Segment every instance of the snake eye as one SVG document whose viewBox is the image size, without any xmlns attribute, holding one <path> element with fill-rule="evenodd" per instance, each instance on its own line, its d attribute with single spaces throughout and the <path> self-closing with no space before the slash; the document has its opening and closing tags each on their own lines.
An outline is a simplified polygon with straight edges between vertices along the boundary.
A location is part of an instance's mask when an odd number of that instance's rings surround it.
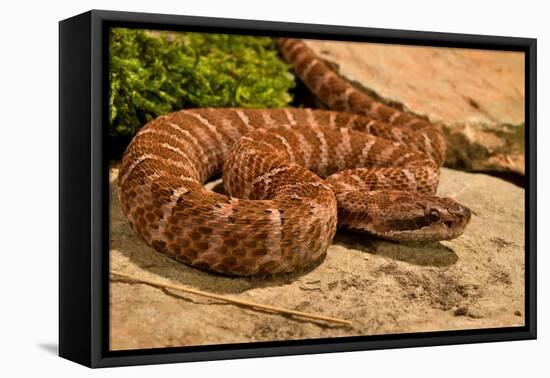
<svg viewBox="0 0 550 378">
<path fill-rule="evenodd" d="M 436 209 L 430 209 L 427 215 L 434 220 L 439 218 L 440 214 Z"/>
</svg>

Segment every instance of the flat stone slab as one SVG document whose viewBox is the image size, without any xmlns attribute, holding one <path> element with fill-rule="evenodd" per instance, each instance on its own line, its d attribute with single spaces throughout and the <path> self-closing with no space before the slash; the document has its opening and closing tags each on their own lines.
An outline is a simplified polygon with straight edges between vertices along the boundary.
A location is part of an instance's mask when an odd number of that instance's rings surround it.
<svg viewBox="0 0 550 378">
<path fill-rule="evenodd" d="M 350 320 L 354 325 L 348 327 L 258 311 L 214 300 L 110 277 L 110 349 L 116 350 L 332 337 L 519 326 L 524 326 L 524 190 L 512 184 L 490 176 L 443 169 L 439 194 L 451 196 L 473 210 L 472 223 L 460 238 L 450 241 L 420 245 L 406 245 L 372 240 L 361 234 L 339 232 L 323 261 L 299 273 L 256 278 L 229 278 L 203 272 L 174 261 L 148 247 L 129 227 L 121 211 L 117 193 L 118 168 L 112 167 L 110 171 L 110 228 L 110 268 L 146 279 L 152 279 L 255 302 Z"/>
<path fill-rule="evenodd" d="M 525 111 L 524 74 L 525 65 L 523 52 L 512 52 L 451 48 L 441 48 L 414 46 L 305 40 L 308 45 L 343 77 L 361 89 L 386 103 L 427 118 L 431 121 L 442 125 L 449 143 L 446 161 L 447 166 L 462 169 L 481 171 L 503 171 L 524 174 L 524 136 Z"/>
</svg>

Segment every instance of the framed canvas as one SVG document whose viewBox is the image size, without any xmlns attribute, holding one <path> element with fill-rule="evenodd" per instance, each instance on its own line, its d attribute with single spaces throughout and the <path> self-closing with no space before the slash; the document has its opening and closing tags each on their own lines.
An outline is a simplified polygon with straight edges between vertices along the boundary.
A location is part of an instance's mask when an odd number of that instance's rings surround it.
<svg viewBox="0 0 550 378">
<path fill-rule="evenodd" d="M 536 39 L 179 16 L 94 10 L 60 22 L 60 150 L 59 355 L 90 367 L 99 367 L 533 339 L 536 335 Z"/>
</svg>

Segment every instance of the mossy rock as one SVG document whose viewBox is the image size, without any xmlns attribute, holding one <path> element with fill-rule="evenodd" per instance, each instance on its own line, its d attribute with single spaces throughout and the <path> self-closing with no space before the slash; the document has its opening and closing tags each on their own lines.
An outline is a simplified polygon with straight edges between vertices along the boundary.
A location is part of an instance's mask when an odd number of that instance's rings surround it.
<svg viewBox="0 0 550 378">
<path fill-rule="evenodd" d="M 289 92 L 296 84 L 288 64 L 280 59 L 274 41 L 268 37 L 182 32 L 157 32 L 120 28 L 113 28 L 110 35 L 110 54 L 109 135 L 114 136 L 132 136 L 146 123 L 159 115 L 183 108 L 206 107 L 239 107 L 256 108 L 265 107 L 274 108 L 286 106 L 293 100 Z"/>
</svg>

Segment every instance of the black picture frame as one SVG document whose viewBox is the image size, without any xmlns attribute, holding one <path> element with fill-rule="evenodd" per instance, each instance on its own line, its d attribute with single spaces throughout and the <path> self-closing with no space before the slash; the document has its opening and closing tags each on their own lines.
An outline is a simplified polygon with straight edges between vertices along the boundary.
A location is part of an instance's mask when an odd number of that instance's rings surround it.
<svg viewBox="0 0 550 378">
<path fill-rule="evenodd" d="M 536 74 L 536 39 L 479 35 L 457 34 L 275 22 L 93 10 L 59 22 L 59 157 L 59 205 L 60 217 L 59 234 L 59 356 L 90 367 L 100 367 L 319 353 L 517 340 L 536 339 Z M 108 264 L 109 220 L 107 134 L 106 130 L 108 89 L 108 28 L 116 27 L 256 34 L 275 36 L 291 35 L 296 37 L 340 40 L 520 51 L 525 53 L 526 116 L 525 139 L 526 156 L 525 289 L 525 327 L 454 331 L 444 331 L 378 336 L 366 336 L 319 339 L 118 351 L 108 351 Z"/>
</svg>

